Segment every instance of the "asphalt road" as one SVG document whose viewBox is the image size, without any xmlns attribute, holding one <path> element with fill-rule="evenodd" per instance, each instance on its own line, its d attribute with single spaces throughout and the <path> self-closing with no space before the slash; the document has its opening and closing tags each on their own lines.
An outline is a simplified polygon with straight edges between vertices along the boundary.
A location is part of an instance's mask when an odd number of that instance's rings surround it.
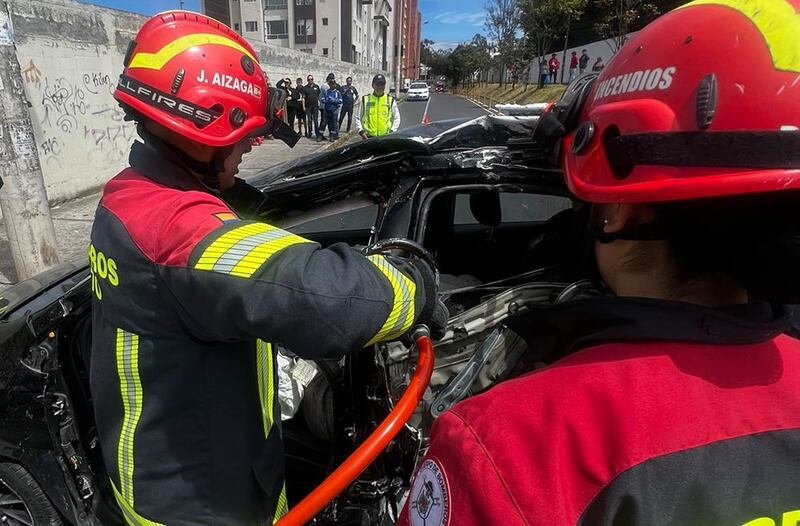
<svg viewBox="0 0 800 526">
<path fill-rule="evenodd" d="M 409 101 L 400 103 L 401 129 L 421 124 L 427 107 L 427 116 L 430 121 L 434 121 L 465 117 L 475 118 L 487 114 L 485 110 L 463 98 L 443 93 L 432 93 L 429 103 L 424 101 Z"/>
</svg>

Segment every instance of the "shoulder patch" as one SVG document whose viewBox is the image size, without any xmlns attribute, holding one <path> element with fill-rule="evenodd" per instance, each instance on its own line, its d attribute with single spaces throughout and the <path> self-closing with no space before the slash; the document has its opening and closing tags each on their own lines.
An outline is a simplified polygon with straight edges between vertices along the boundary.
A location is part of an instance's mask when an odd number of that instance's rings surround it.
<svg viewBox="0 0 800 526">
<path fill-rule="evenodd" d="M 409 497 L 408 510 L 409 522 L 411 526 L 448 526 L 450 517 L 450 499 L 448 482 L 443 468 L 437 460 L 430 458 L 425 460 L 417 472 Z"/>
<path fill-rule="evenodd" d="M 217 213 L 213 214 L 218 220 L 224 224 L 240 220 L 235 214 L 231 213 Z"/>
</svg>

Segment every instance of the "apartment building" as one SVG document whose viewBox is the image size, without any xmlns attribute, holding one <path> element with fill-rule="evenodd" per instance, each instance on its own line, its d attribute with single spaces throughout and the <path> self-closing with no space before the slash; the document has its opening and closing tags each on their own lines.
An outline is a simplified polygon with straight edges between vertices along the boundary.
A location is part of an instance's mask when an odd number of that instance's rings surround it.
<svg viewBox="0 0 800 526">
<path fill-rule="evenodd" d="M 394 27 L 399 30 L 400 36 L 398 37 L 402 45 L 401 70 L 401 77 L 412 80 L 419 78 L 421 34 L 421 24 L 422 26 L 421 14 L 418 9 L 418 0 L 397 0 L 397 8 L 394 13 Z M 401 9 L 400 2 L 403 4 Z M 394 51 L 396 56 L 397 50 Z"/>
<path fill-rule="evenodd" d="M 394 3 L 401 0 L 201 0 L 201 7 L 204 13 L 226 23 L 249 40 L 265 42 L 376 69 L 385 70 L 393 68 L 392 51 L 394 47 Z"/>
</svg>

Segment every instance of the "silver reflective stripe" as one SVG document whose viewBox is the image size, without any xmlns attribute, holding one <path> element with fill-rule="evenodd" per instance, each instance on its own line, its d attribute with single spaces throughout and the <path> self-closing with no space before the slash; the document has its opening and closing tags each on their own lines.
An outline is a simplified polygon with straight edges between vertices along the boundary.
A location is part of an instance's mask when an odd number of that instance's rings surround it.
<svg viewBox="0 0 800 526">
<path fill-rule="evenodd" d="M 213 270 L 222 273 L 230 273 L 237 264 L 254 249 L 261 244 L 278 239 L 290 236 L 293 234 L 282 230 L 276 229 L 250 236 L 239 241 L 224 253 L 214 265 Z"/>
</svg>

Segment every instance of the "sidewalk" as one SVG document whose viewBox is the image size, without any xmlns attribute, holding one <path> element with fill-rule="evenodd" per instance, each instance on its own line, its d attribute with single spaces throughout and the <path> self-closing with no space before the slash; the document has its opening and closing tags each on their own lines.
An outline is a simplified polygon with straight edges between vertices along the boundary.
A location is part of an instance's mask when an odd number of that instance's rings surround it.
<svg viewBox="0 0 800 526">
<path fill-rule="evenodd" d="M 63 262 L 81 261 L 85 259 L 93 220 L 96 208 L 100 199 L 100 192 L 92 195 L 66 202 L 51 208 L 60 257 Z M 299 157 L 317 152 L 332 146 L 329 142 L 317 142 L 313 139 L 303 137 L 292 150 L 279 140 L 269 140 L 258 146 L 254 146 L 252 152 L 245 156 L 238 176 L 246 179 L 253 176 L 261 169 Z M 0 222 L 0 290 L 18 282 L 4 225 Z"/>
</svg>

